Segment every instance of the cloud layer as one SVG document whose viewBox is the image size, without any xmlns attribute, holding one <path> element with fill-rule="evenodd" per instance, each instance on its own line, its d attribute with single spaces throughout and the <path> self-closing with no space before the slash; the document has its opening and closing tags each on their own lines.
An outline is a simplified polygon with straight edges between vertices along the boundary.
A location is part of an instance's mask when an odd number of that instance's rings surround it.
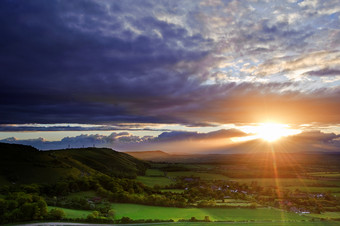
<svg viewBox="0 0 340 226">
<path fill-rule="evenodd" d="M 114 132 L 107 136 L 98 134 L 92 135 L 83 134 L 75 137 L 66 137 L 58 141 L 48 141 L 42 138 L 21 140 L 14 137 L 0 140 L 0 142 L 20 144 L 30 145 L 42 150 L 60 149 L 69 148 L 96 147 L 110 147 L 119 150 L 151 150 L 148 148 L 166 147 L 164 146 L 172 145 L 173 147 L 172 152 L 176 147 L 176 143 L 180 142 L 184 143 L 201 142 L 201 141 L 208 142 L 214 142 L 214 140 L 226 140 L 235 137 L 241 137 L 247 135 L 241 131 L 234 129 L 230 129 L 228 130 L 222 130 L 206 133 L 202 133 L 183 131 L 178 131 L 164 132 L 155 137 L 151 136 L 139 136 L 133 135 L 127 132 L 122 132 L 118 133 Z"/>
<path fill-rule="evenodd" d="M 164 132 L 155 137 L 151 136 L 137 136 L 126 132 L 114 133 L 107 136 L 103 135 L 90 135 L 84 134 L 73 137 L 66 137 L 59 141 L 48 141 L 41 138 L 35 139 L 21 140 L 14 138 L 1 139 L 0 142 L 30 145 L 42 150 L 60 149 L 69 148 L 96 147 L 109 147 L 121 151 L 141 151 L 160 150 L 175 154 L 217 153 L 222 154 L 256 152 L 264 152 L 274 150 L 278 152 L 334 152 L 340 150 L 340 136 L 333 133 L 325 133 L 318 131 L 309 131 L 283 138 L 275 143 L 270 144 L 260 139 L 243 142 L 232 142 L 230 138 L 249 136 L 247 134 L 235 129 L 222 130 L 206 133 L 202 133 L 183 131 Z"/>
<path fill-rule="evenodd" d="M 117 122 L 150 123 L 177 123 L 189 125 L 207 125 L 213 123 L 237 123 L 258 122 L 271 117 L 286 122 L 308 123 L 313 122 L 340 123 L 340 60 L 340 6 L 337 0 L 321 1 L 314 0 L 296 1 L 156 1 L 108 1 L 84 0 L 80 1 L 34 0 L 11 1 L 5 0 L 0 2 L 0 23 L 2 29 L 0 39 L 0 124 L 53 123 L 113 124 Z"/>
</svg>

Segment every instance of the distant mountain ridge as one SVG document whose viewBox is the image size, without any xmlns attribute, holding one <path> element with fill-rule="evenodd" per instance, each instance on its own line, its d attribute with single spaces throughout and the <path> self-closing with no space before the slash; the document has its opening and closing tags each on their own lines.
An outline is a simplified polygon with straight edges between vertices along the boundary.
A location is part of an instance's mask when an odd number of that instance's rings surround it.
<svg viewBox="0 0 340 226">
<path fill-rule="evenodd" d="M 69 149 L 45 151 L 40 151 L 30 146 L 14 144 L 0 143 L 0 184 L 17 183 L 50 182 L 54 182 L 62 177 L 73 176 L 77 176 L 97 174 L 105 174 L 110 176 L 121 177 L 134 178 L 138 175 L 143 175 L 148 165 L 148 163 L 133 157 L 125 153 L 118 152 L 108 148 L 91 148 Z"/>
</svg>

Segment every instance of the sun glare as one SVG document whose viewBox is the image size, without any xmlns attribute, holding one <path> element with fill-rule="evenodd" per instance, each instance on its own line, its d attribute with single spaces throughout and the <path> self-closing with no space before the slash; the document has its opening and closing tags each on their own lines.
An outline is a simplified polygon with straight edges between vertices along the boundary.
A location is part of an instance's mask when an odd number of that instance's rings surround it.
<svg viewBox="0 0 340 226">
<path fill-rule="evenodd" d="M 290 126 L 286 124 L 268 122 L 266 123 L 260 123 L 256 125 L 252 126 L 245 126 L 240 129 L 246 133 L 250 134 L 252 135 L 236 139 L 233 141 L 243 141 L 255 139 L 262 139 L 268 142 L 273 142 L 278 140 L 283 137 L 297 134 L 301 133 L 301 130 L 295 129 L 290 128 Z"/>
<path fill-rule="evenodd" d="M 256 133 L 258 137 L 269 142 L 272 142 L 277 140 L 281 138 L 286 136 L 293 135 L 297 134 L 301 132 L 300 130 L 288 128 L 291 126 L 285 124 L 271 123 L 261 123 L 261 124 L 257 126 L 257 130 Z"/>
</svg>

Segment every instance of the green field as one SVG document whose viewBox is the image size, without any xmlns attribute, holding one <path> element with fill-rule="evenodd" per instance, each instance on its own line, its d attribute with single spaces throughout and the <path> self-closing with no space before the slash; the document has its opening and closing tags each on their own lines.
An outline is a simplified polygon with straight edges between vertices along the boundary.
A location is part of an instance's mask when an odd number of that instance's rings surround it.
<svg viewBox="0 0 340 226">
<path fill-rule="evenodd" d="M 324 193 L 329 191 L 333 193 L 340 193 L 340 187 L 304 187 L 300 186 L 302 187 L 290 187 L 288 188 L 292 191 L 296 191 L 294 190 L 299 189 L 300 191 L 307 192 L 317 192 Z"/>
<path fill-rule="evenodd" d="M 136 180 L 148 186 L 153 187 L 155 185 L 165 186 L 173 183 L 175 182 L 169 179 L 170 178 L 162 177 L 152 177 L 142 176 L 138 176 Z"/>
<path fill-rule="evenodd" d="M 207 173 L 191 171 L 178 171 L 176 172 L 168 172 L 168 176 L 173 177 L 191 177 L 191 176 L 195 177 L 199 177 L 203 180 L 229 180 L 230 178 L 226 176 L 219 174 Z"/>
<path fill-rule="evenodd" d="M 145 175 L 146 176 L 164 176 L 164 172 L 158 169 L 147 169 Z"/>
<path fill-rule="evenodd" d="M 163 220 L 172 219 L 176 221 L 180 219 L 189 219 L 194 216 L 197 219 L 204 219 L 205 216 L 209 216 L 211 220 L 226 221 L 248 221 L 252 220 L 257 221 L 294 221 L 309 220 L 312 218 L 305 216 L 301 216 L 294 213 L 290 213 L 282 211 L 275 209 L 264 208 L 254 209 L 240 209 L 236 208 L 234 209 L 212 208 L 184 208 L 162 207 L 151 206 L 132 204 L 112 204 L 111 208 L 115 210 L 116 214 L 115 218 L 119 219 L 124 216 L 130 217 L 132 219 L 161 219 Z"/>
<path fill-rule="evenodd" d="M 340 212 L 323 212 L 325 213 L 317 214 L 309 214 L 310 216 L 319 218 L 323 218 L 327 219 L 336 218 L 340 219 Z M 340 222 L 339 223 L 340 225 Z"/>
<path fill-rule="evenodd" d="M 79 218 L 85 218 L 91 213 L 93 212 L 89 210 L 77 210 L 64 208 L 58 207 L 48 206 L 48 212 L 51 209 L 55 208 L 62 209 L 65 213 L 65 217 L 68 218 L 72 219 Z"/>
</svg>

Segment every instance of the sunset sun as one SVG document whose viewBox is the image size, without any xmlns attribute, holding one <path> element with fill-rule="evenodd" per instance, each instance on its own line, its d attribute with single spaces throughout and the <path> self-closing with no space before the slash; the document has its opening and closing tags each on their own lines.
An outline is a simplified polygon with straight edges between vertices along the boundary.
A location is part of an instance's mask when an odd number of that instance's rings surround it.
<svg viewBox="0 0 340 226">
<path fill-rule="evenodd" d="M 289 128 L 289 125 L 284 124 L 272 123 L 261 123 L 261 124 L 257 126 L 255 133 L 257 134 L 257 137 L 269 142 L 273 142 L 283 137 L 300 133 L 301 132 L 300 130 L 292 129 Z"/>
</svg>

